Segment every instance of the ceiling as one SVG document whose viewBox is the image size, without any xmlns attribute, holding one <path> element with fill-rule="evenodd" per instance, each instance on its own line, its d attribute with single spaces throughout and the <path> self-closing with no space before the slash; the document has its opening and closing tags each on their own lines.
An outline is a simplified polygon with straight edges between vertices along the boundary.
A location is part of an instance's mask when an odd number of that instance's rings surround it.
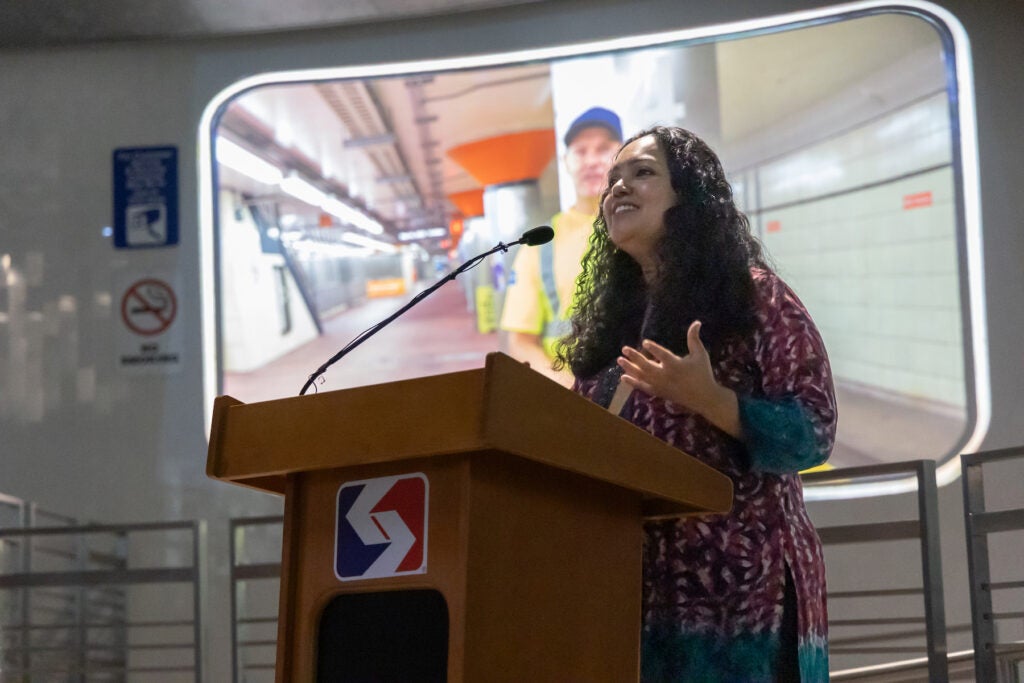
<svg viewBox="0 0 1024 683">
<path fill-rule="evenodd" d="M 100 41 L 120 41 L 159 38 L 190 38 L 327 27 L 366 22 L 418 17 L 532 3 L 542 0 L 342 0 L 298 0 L 291 2 L 276 0 L 0 0 L 0 48 L 69 45 Z"/>
<path fill-rule="evenodd" d="M 479 183 L 445 153 L 454 145 L 495 135 L 551 127 L 554 120 L 550 73 L 546 65 L 524 66 L 389 79 L 278 86 L 253 95 L 251 104 L 236 102 L 222 120 L 221 133 L 286 170 L 292 169 L 315 181 L 320 188 L 378 219 L 390 233 L 444 225 L 455 209 L 447 197 L 453 193 L 479 187 Z M 877 98 L 884 107 L 884 93 L 872 92 L 871 77 L 923 46 L 937 43 L 934 30 L 915 18 L 889 15 L 722 42 L 715 47 L 722 144 L 727 146 L 759 134 L 843 90 L 856 88 L 861 99 Z M 545 1 L 533 0 L 301 0 L 291 3 L 261 0 L 0 0 L 0 48 L 33 48 L 94 42 L 223 36 L 340 25 L 452 13 Z M 316 225 L 319 211 L 224 167 L 221 184 L 250 197 L 277 204 L 280 210 L 306 213 L 304 220 Z"/>
<path fill-rule="evenodd" d="M 318 182 L 318 186 L 377 218 L 391 234 L 445 226 L 456 209 L 447 198 L 453 193 L 481 187 L 478 181 L 447 154 L 452 147 L 475 140 L 553 126 L 552 71 L 546 63 L 518 66 L 368 80 L 276 85 L 254 90 L 236 100 L 223 120 L 222 132 L 285 169 L 296 169 Z M 917 19 L 901 15 L 884 15 L 718 43 L 714 48 L 722 147 L 733 148 L 752 137 L 765 137 L 764 131 L 843 92 L 883 112 L 900 104 L 877 75 L 924 51 L 941 86 L 941 52 L 934 28 Z M 254 197 L 274 190 L 229 173 L 221 177 L 225 185 Z M 302 224 L 317 225 L 319 212 L 278 193 L 279 209 L 305 215 Z M 548 182 L 557 185 L 557 173 L 546 173 Z M 666 89 L 655 77 L 654 90 Z M 636 68 L 618 64 L 631 75 Z"/>
</svg>

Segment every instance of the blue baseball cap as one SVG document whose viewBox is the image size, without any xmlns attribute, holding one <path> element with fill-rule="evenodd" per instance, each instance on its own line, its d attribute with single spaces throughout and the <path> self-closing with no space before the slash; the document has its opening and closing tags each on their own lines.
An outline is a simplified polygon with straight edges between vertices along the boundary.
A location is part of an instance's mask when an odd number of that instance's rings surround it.
<svg viewBox="0 0 1024 683">
<path fill-rule="evenodd" d="M 599 107 L 594 107 L 585 111 L 574 120 L 565 134 L 564 139 L 565 145 L 568 146 L 582 130 L 593 127 L 600 127 L 608 130 L 617 141 L 621 142 L 623 138 L 620 119 L 615 113 L 607 109 Z"/>
</svg>

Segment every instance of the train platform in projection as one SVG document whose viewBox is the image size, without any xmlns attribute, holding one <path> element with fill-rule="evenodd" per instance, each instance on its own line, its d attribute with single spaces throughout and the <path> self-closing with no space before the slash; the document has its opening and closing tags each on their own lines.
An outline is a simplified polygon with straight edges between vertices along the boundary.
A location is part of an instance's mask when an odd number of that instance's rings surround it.
<svg viewBox="0 0 1024 683">
<path fill-rule="evenodd" d="M 483 367 L 486 354 L 500 349 L 498 333 L 479 334 L 474 313 L 467 308 L 462 288 L 451 285 L 443 287 L 330 368 L 317 390 L 334 390 Z M 954 448 L 965 427 L 965 417 L 912 401 L 866 393 L 860 388 L 839 383 L 837 389 L 840 422 L 836 446 L 829 464 L 833 467 L 857 466 L 924 458 L 941 458 Z M 248 403 L 297 395 L 306 377 L 353 338 L 397 310 L 410 296 L 368 299 L 363 305 L 346 310 L 323 323 L 324 333 L 315 340 L 249 373 L 225 373 L 223 392 Z"/>
</svg>

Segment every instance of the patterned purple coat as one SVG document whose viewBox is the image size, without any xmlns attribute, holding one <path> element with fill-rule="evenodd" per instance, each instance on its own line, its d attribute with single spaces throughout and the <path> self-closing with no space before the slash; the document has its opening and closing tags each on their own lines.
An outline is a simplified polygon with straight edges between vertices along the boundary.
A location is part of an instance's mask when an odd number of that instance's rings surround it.
<svg viewBox="0 0 1024 683">
<path fill-rule="evenodd" d="M 820 542 L 805 510 L 798 471 L 826 461 L 835 439 L 836 410 L 831 373 L 823 343 L 806 309 L 788 286 L 771 271 L 754 270 L 758 329 L 749 339 L 728 345 L 712 364 L 717 381 L 738 393 L 745 443 L 740 443 L 703 419 L 665 400 L 636 391 L 621 412 L 624 418 L 728 475 L 734 483 L 734 505 L 730 514 L 647 522 L 643 569 L 643 680 L 648 681 L 774 681 L 787 572 L 791 575 L 797 599 L 799 665 L 803 682 L 828 680 L 825 574 Z M 577 390 L 594 400 L 603 391 L 600 379 L 578 382 Z"/>
</svg>

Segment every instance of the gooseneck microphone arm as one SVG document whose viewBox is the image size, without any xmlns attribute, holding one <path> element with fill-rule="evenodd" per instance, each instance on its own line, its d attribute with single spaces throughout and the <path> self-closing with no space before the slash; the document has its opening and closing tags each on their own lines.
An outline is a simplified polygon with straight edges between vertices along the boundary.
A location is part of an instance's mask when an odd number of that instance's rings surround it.
<svg viewBox="0 0 1024 683">
<path fill-rule="evenodd" d="M 453 280 L 462 273 L 478 265 L 488 256 L 499 251 L 507 252 L 509 248 L 518 244 L 533 246 L 543 244 L 551 240 L 554 234 L 552 227 L 540 226 L 524 232 L 520 239 L 507 245 L 501 242 L 491 249 L 468 260 L 434 284 L 421 292 L 390 316 L 359 334 L 345 346 L 309 376 L 299 393 L 300 396 L 304 394 L 328 368 L 411 308 L 448 282 Z"/>
</svg>

